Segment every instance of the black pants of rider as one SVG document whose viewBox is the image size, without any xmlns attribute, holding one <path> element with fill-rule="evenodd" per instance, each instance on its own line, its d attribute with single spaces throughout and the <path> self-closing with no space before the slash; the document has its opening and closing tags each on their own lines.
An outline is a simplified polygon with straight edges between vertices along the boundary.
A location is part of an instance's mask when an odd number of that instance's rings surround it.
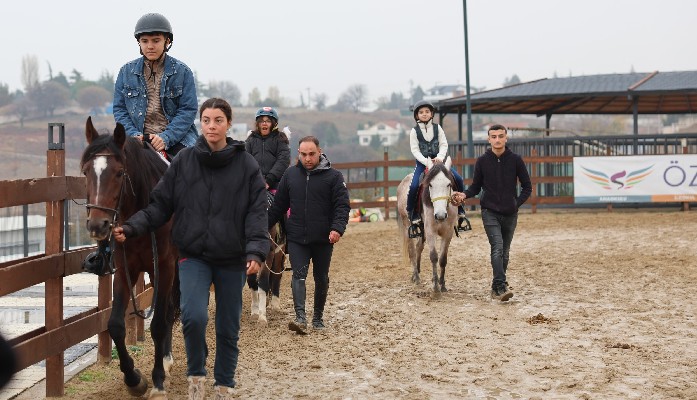
<svg viewBox="0 0 697 400">
<path fill-rule="evenodd" d="M 301 280 L 306 280 L 309 270 L 310 259 L 312 260 L 313 268 L 313 275 L 315 283 L 329 283 L 328 275 L 333 251 L 333 244 L 329 243 L 302 244 L 289 240 L 288 245 L 291 266 L 293 270 L 293 278 Z"/>
<path fill-rule="evenodd" d="M 481 215 L 483 224 L 490 244 L 491 252 L 491 262 L 493 273 L 492 289 L 495 289 L 498 285 L 507 284 L 506 273 L 509 261 L 509 254 L 511 244 L 517 224 L 517 213 L 509 216 L 494 212 L 488 209 L 482 209 Z"/>
</svg>

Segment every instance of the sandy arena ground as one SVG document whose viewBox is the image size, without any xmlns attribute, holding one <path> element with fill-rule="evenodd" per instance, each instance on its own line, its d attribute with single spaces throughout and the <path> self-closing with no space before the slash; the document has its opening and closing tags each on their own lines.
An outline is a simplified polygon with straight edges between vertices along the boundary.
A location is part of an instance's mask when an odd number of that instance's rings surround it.
<svg viewBox="0 0 697 400">
<path fill-rule="evenodd" d="M 521 213 L 512 247 L 508 278 L 516 296 L 508 303 L 492 302 L 489 297 L 491 273 L 487 240 L 479 217 L 472 215 L 473 230 L 452 242 L 446 278 L 447 292 L 436 302 L 427 296 L 428 286 L 415 287 L 410 281 L 411 268 L 402 262 L 396 221 L 352 224 L 334 252 L 329 297 L 325 315 L 328 330 L 300 336 L 288 331 L 287 324 L 293 314 L 289 275 L 284 276 L 281 292 L 283 313 L 269 312 L 269 326 L 258 327 L 249 318 L 249 292 L 246 288 L 235 397 L 253 399 L 453 399 L 628 399 L 697 398 L 697 346 L 695 325 L 697 266 L 694 241 L 697 236 L 697 212 Z M 109 365 L 94 365 L 86 382 L 76 378 L 66 384 L 69 399 L 123 399 L 128 397 L 116 359 Z M 166 381 L 170 399 L 186 399 L 185 358 L 181 329 L 176 329 L 174 376 Z M 149 377 L 152 366 L 152 344 L 148 337 L 135 365 Z M 209 328 L 209 390 L 210 394 L 214 347 L 213 311 Z M 527 321 L 541 313 L 550 323 L 531 324 Z M 313 286 L 308 284 L 308 313 L 312 312 Z M 430 265 L 422 269 L 422 282 L 430 282 Z"/>
</svg>

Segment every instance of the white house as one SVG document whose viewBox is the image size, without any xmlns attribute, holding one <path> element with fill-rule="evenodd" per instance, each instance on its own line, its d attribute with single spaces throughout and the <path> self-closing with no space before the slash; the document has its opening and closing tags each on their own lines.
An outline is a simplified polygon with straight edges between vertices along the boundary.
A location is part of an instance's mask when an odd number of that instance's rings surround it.
<svg viewBox="0 0 697 400">
<path fill-rule="evenodd" d="M 24 246 L 23 223 L 23 218 L 20 214 L 19 216 L 0 217 L 0 261 L 7 261 L 23 257 Z M 28 247 L 29 255 L 40 254 L 45 251 L 45 235 L 46 217 L 38 215 L 28 215 L 27 221 L 28 233 Z"/>
<path fill-rule="evenodd" d="M 465 95 L 466 91 L 466 86 L 457 84 L 455 85 L 447 85 L 435 86 L 427 90 L 424 95 L 423 100 L 431 101 L 432 102 L 437 101 L 448 98 Z"/>
<path fill-rule="evenodd" d="M 362 146 L 369 146 L 373 136 L 378 135 L 382 144 L 385 146 L 389 146 L 397 142 L 401 133 L 406 133 L 404 126 L 400 123 L 396 121 L 383 121 L 361 130 L 357 130 L 357 134 L 359 138 L 359 144 Z"/>
</svg>

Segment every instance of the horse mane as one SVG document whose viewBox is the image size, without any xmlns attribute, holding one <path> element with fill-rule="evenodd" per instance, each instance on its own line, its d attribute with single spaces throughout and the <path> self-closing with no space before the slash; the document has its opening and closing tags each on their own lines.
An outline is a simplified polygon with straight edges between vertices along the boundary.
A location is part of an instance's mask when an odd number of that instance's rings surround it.
<svg viewBox="0 0 697 400">
<path fill-rule="evenodd" d="M 446 168 L 445 163 L 440 162 L 433 165 L 428 170 L 423 180 L 422 185 L 423 188 L 421 197 L 423 206 L 425 207 L 427 206 L 431 207 L 432 206 L 430 201 L 427 202 L 425 199 L 430 199 L 430 183 L 440 172 L 444 173 L 447 178 L 451 181 L 451 187 L 455 187 L 454 177 L 451 172 L 450 169 Z"/>
<path fill-rule="evenodd" d="M 80 164 L 81 168 L 87 162 L 105 149 L 113 153 L 115 158 L 124 165 L 129 176 L 135 192 L 135 202 L 139 209 L 145 208 L 149 203 L 149 194 L 167 169 L 167 166 L 154 151 L 142 147 L 141 142 L 134 138 L 127 136 L 123 152 L 113 140 L 113 135 L 109 134 L 103 134 L 96 137 L 87 147 L 83 153 Z"/>
</svg>

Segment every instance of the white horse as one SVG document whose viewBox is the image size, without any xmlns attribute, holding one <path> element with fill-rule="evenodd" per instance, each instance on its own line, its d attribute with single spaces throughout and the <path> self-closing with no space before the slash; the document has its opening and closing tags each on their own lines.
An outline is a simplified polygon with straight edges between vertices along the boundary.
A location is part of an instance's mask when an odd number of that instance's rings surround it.
<svg viewBox="0 0 697 400">
<path fill-rule="evenodd" d="M 424 241 L 428 243 L 430 260 L 432 265 L 432 298 L 439 298 L 442 292 L 447 292 L 444 275 L 447 262 L 447 252 L 456 227 L 458 211 L 456 206 L 451 203 L 450 199 L 456 184 L 451 171 L 451 160 L 449 156 L 444 163 L 432 163 L 429 158 L 427 168 L 421 187 L 423 188 L 420 200 L 422 221 L 422 236 L 414 239 L 410 238 L 408 232 L 411 224 L 406 209 L 408 192 L 413 173 L 404 178 L 397 189 L 397 206 L 401 222 L 399 226 L 403 241 L 403 255 L 406 260 L 407 251 L 413 268 L 412 283 L 421 284 L 419 275 L 421 256 L 424 246 Z M 437 249 L 437 237 L 441 237 L 440 258 Z M 441 268 L 440 280 L 438 276 L 437 265 Z"/>
</svg>

